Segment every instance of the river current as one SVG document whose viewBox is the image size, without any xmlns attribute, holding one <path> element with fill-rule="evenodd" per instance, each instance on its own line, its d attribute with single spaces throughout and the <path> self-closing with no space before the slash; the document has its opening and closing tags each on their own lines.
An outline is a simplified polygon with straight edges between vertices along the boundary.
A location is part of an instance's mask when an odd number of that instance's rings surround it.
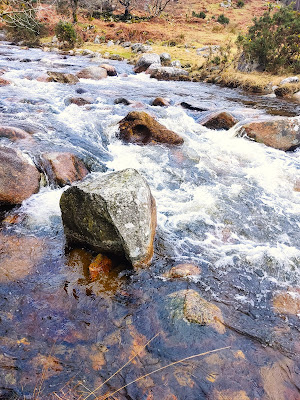
<svg viewBox="0 0 300 400">
<path fill-rule="evenodd" d="M 141 376 L 185 357 L 229 346 L 230 348 L 169 367 L 123 389 L 111 398 L 126 399 L 182 399 L 300 400 L 299 332 L 300 302 L 300 193 L 294 189 L 300 179 L 300 151 L 284 152 L 238 137 L 234 128 L 228 131 L 214 131 L 200 125 L 199 120 L 211 111 L 226 110 L 242 121 L 258 120 L 275 115 L 300 116 L 300 106 L 268 96 L 259 96 L 203 83 L 157 81 L 144 74 L 136 75 L 127 63 L 108 60 L 117 68 L 119 76 L 97 81 L 82 79 L 75 86 L 37 80 L 50 71 L 74 73 L 87 66 L 100 64 L 102 60 L 80 56 L 67 56 L 38 49 L 26 50 L 3 42 L 0 46 L 0 68 L 11 85 L 0 87 L 0 124 L 20 127 L 32 133 L 35 145 L 1 139 L 1 145 L 21 148 L 34 162 L 43 151 L 70 151 L 78 155 L 95 175 L 130 167 L 138 170 L 147 180 L 157 204 L 158 222 L 153 263 L 149 269 L 134 273 L 124 265 L 94 283 L 89 280 L 87 269 L 93 255 L 84 249 L 74 249 L 66 253 L 59 203 L 63 189 L 47 185 L 8 214 L 17 216 L 17 224 L 2 223 L 1 234 L 19 237 L 19 244 L 11 265 L 22 264 L 29 270 L 21 275 L 0 276 L 0 388 L 11 398 L 57 398 L 72 399 L 95 398 L 93 391 L 117 371 L 138 351 L 139 356 L 101 387 L 96 395 L 114 391 Z M 161 123 L 184 138 L 184 146 L 178 147 L 125 145 L 117 137 L 119 121 L 133 109 L 150 113 Z M 222 334 L 211 327 L 188 322 L 176 311 L 178 291 L 194 289 L 206 300 L 221 308 L 226 328 Z M 188 280 L 167 279 L 165 274 L 173 265 L 192 262 L 201 268 L 201 276 Z M 79 87 L 94 103 L 81 107 L 69 103 L 68 98 L 78 96 Z M 166 108 L 150 106 L 151 102 L 157 96 L 168 98 L 172 105 Z M 279 299 L 297 304 L 296 311 L 283 311 L 274 300 Z M 31 257 L 26 249 L 31 244 L 40 255 L 33 265 L 25 259 Z M 187 110 L 180 106 L 181 101 L 209 110 L 203 112 Z M 119 96 L 134 101 L 134 105 L 113 104 Z M 6 262 L 5 255 L 1 254 L 0 266 Z M 142 347 L 157 334 L 147 347 Z"/>
</svg>

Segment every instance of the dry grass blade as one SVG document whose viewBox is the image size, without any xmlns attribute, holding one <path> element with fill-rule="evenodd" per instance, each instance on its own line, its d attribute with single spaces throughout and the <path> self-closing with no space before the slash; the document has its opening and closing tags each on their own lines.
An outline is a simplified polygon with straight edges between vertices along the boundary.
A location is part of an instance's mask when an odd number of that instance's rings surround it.
<svg viewBox="0 0 300 400">
<path fill-rule="evenodd" d="M 85 400 L 89 398 L 92 395 L 97 398 L 95 395 L 95 393 L 99 390 L 109 381 L 121 371 L 137 357 L 147 346 L 149 344 L 162 332 L 158 332 L 155 336 L 150 339 L 143 347 L 142 349 L 133 356 L 119 369 L 112 375 L 100 385 L 95 389 L 88 394 L 83 400 Z"/>
<path fill-rule="evenodd" d="M 172 366 L 194 358 L 213 353 L 221 351 L 227 349 L 228 349 L 232 346 L 229 346 L 225 347 L 213 350 L 187 357 L 169 364 L 163 367 L 157 369 L 134 380 L 123 386 L 117 390 L 113 392 L 103 396 L 98 397 L 97 399 L 100 400 L 106 400 L 108 399 L 118 392 L 132 384 L 141 380 L 153 374 Z"/>
</svg>

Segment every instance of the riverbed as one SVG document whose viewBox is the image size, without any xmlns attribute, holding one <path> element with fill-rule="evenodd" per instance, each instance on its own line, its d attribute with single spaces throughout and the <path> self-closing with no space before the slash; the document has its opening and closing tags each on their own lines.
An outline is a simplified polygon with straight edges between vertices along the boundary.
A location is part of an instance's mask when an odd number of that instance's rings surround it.
<svg viewBox="0 0 300 400">
<path fill-rule="evenodd" d="M 147 270 L 135 271 L 121 261 L 114 270 L 94 281 L 89 278 L 88 267 L 95 255 L 86 249 L 66 249 L 59 200 L 64 189 L 47 184 L 18 207 L 6 212 L 1 226 L 0 287 L 0 393 L 10 399 L 92 399 L 106 393 L 111 399 L 156 400 L 205 400 L 296 400 L 300 399 L 299 321 L 300 313 L 300 192 L 295 188 L 300 179 L 300 151 L 285 152 L 236 136 L 234 127 L 228 131 L 209 130 L 198 122 L 211 111 L 226 110 L 241 121 L 253 121 L 276 115 L 300 116 L 300 106 L 274 97 L 254 95 L 205 83 L 156 81 L 144 73 L 136 75 L 126 62 L 108 61 L 117 68 L 118 76 L 96 81 L 82 78 L 75 86 L 43 81 L 47 71 L 75 73 L 86 66 L 101 64 L 99 59 L 22 48 L 2 42 L 0 46 L 0 69 L 11 84 L 0 88 L 0 124 L 19 127 L 31 133 L 34 142 L 14 142 L 1 138 L 1 145 L 20 149 L 35 162 L 41 153 L 47 151 L 71 151 L 84 161 L 94 176 L 131 167 L 137 169 L 148 182 L 157 204 L 158 221 L 153 262 Z M 147 111 L 162 124 L 184 138 L 183 146 L 169 147 L 160 145 L 142 146 L 125 144 L 118 139 L 118 122 L 132 110 Z M 192 289 L 202 298 L 218 307 L 223 319 L 222 329 L 187 321 L 183 314 L 182 295 Z M 201 271 L 200 275 L 181 279 L 167 277 L 171 267 L 184 263 L 196 264 Z M 92 100 L 92 104 L 81 107 L 69 103 L 68 98 L 79 96 L 78 89 Z M 150 104 L 158 96 L 170 99 L 171 107 L 155 107 Z M 209 111 L 200 112 L 182 108 L 182 101 Z M 132 101 L 132 105 L 113 104 L 120 96 Z M 176 361 L 198 355 L 181 363 Z"/>
</svg>

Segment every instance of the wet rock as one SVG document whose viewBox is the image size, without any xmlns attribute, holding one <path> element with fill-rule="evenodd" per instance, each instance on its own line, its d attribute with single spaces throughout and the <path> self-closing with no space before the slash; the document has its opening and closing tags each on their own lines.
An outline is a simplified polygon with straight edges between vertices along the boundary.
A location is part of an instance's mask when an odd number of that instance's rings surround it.
<svg viewBox="0 0 300 400">
<path fill-rule="evenodd" d="M 80 243 L 88 246 L 99 252 L 108 253 L 125 256 L 134 268 L 150 264 L 153 254 L 153 243 L 156 226 L 156 206 L 149 187 L 143 177 L 135 169 L 127 169 L 122 171 L 95 177 L 73 186 L 62 194 L 60 204 L 67 243 Z"/>
<path fill-rule="evenodd" d="M 47 175 L 50 183 L 59 185 L 60 186 L 70 185 L 74 182 L 82 180 L 85 176 L 89 173 L 83 162 L 74 155 L 74 154 L 66 152 L 64 153 L 54 152 L 42 154 L 41 160 L 41 164 Z"/>
<path fill-rule="evenodd" d="M 250 400 L 250 399 L 247 394 L 244 390 L 236 391 L 235 391 L 231 389 L 227 389 L 221 390 L 219 391 L 215 389 L 211 395 L 209 395 L 208 400 Z"/>
<path fill-rule="evenodd" d="M 118 104 L 129 105 L 133 103 L 132 101 L 128 100 L 125 98 L 118 98 L 114 100 L 114 104 Z"/>
<path fill-rule="evenodd" d="M 199 276 L 201 273 L 201 269 L 197 266 L 193 264 L 178 264 L 170 269 L 165 275 L 166 277 L 171 278 L 183 278 L 191 276 Z"/>
<path fill-rule="evenodd" d="M 54 82 L 70 84 L 75 84 L 80 81 L 79 80 L 75 75 L 67 73 L 56 72 L 52 71 L 47 71 L 48 77 L 49 75 L 48 81 L 50 82 Z"/>
<path fill-rule="evenodd" d="M 207 109 L 195 106 L 185 102 L 181 102 L 180 104 L 183 108 L 193 111 L 203 112 L 208 110 Z"/>
<path fill-rule="evenodd" d="M 237 119 L 233 117 L 230 113 L 226 112 L 217 112 L 209 115 L 204 118 L 204 119 L 200 121 L 201 125 L 202 125 L 210 129 L 219 130 L 228 130 L 235 125 L 238 121 Z"/>
<path fill-rule="evenodd" d="M 4 137 L 14 142 L 18 140 L 30 140 L 33 138 L 32 137 L 29 133 L 22 129 L 14 127 L 8 126 L 0 126 L 0 137 Z"/>
<path fill-rule="evenodd" d="M 93 102 L 94 101 L 90 98 L 84 97 L 74 97 L 67 99 L 66 102 L 67 105 L 72 104 L 74 104 L 78 106 L 83 106 L 88 104 L 92 104 Z"/>
<path fill-rule="evenodd" d="M 183 69 L 174 67 L 165 67 L 154 65 L 156 66 L 152 66 L 151 65 L 149 69 L 147 69 L 146 73 L 149 73 L 151 78 L 154 78 L 158 80 L 173 80 L 178 81 L 182 80 L 187 81 L 185 80 L 190 80 L 188 72 Z"/>
<path fill-rule="evenodd" d="M 112 268 L 112 260 L 106 256 L 102 254 L 99 254 L 88 267 L 91 279 L 94 280 L 98 278 L 98 276 L 105 274 L 107 275 L 110 271 Z"/>
<path fill-rule="evenodd" d="M 111 65 L 107 64 L 101 64 L 100 67 L 105 69 L 107 71 L 107 75 L 110 76 L 116 76 L 118 75 L 115 67 Z"/>
<path fill-rule="evenodd" d="M 159 123 L 152 117 L 145 112 L 141 112 L 133 111 L 128 114 L 124 119 L 119 122 L 120 132 L 119 137 L 126 142 L 134 143 L 138 144 L 159 143 L 163 143 L 173 145 L 178 145 L 183 143 L 185 141 L 179 135 L 172 131 L 168 129 Z"/>
<path fill-rule="evenodd" d="M 300 117 L 294 118 L 287 118 L 267 120 L 266 121 L 249 123 L 241 126 L 238 133 L 238 136 L 245 136 L 258 142 L 277 149 L 286 151 L 296 149 L 300 144 Z"/>
<path fill-rule="evenodd" d="M 42 258 L 45 251 L 45 242 L 40 239 L 32 237 L 27 237 L 7 236 L 1 233 L 0 234 L 0 282 L 7 282 L 22 279 L 33 271 L 35 267 Z"/>
<path fill-rule="evenodd" d="M 186 319 L 190 322 L 195 323 L 202 325 L 210 325 L 214 327 L 219 333 L 224 333 L 225 331 L 224 323 L 222 313 L 218 307 L 202 298 L 196 291 L 190 289 L 185 291 L 184 308 L 184 315 Z"/>
<path fill-rule="evenodd" d="M 273 302 L 273 307 L 275 311 L 276 312 L 281 314 L 300 315 L 300 292 L 294 291 L 286 291 L 279 293 L 278 293 L 274 295 Z"/>
<path fill-rule="evenodd" d="M 296 181 L 294 185 L 294 191 L 300 192 L 300 179 Z"/>
<path fill-rule="evenodd" d="M 9 84 L 11 83 L 7 80 L 3 78 L 0 78 L 0 87 L 3 86 L 11 85 Z"/>
<path fill-rule="evenodd" d="M 105 79 L 107 76 L 108 75 L 106 69 L 96 66 L 90 66 L 92 67 L 87 67 L 83 69 L 76 74 L 78 78 L 90 79 L 97 80 Z"/>
<path fill-rule="evenodd" d="M 152 64 L 156 64 L 160 65 L 161 64 L 160 57 L 158 54 L 145 54 L 140 57 L 135 66 L 134 71 L 136 73 L 140 73 L 146 71 Z"/>
<path fill-rule="evenodd" d="M 83 94 L 87 92 L 87 90 L 83 88 L 78 88 L 77 90 L 76 88 L 76 93 L 81 94 Z"/>
<path fill-rule="evenodd" d="M 152 103 L 153 106 L 160 106 L 165 107 L 170 106 L 170 105 L 169 101 L 161 97 L 158 97 L 154 99 Z"/>
<path fill-rule="evenodd" d="M 20 204 L 26 199 L 39 190 L 40 174 L 34 165 L 20 152 L 18 152 L 10 148 L 2 147 L 0 149 L 0 203 L 9 205 Z"/>
</svg>

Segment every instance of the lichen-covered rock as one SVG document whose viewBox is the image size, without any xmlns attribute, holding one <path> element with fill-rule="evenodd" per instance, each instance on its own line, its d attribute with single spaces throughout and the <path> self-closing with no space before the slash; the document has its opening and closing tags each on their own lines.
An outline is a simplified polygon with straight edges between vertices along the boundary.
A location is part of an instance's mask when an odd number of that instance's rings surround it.
<svg viewBox="0 0 300 400">
<path fill-rule="evenodd" d="M 156 64 L 160 65 L 161 64 L 160 57 L 158 54 L 150 53 L 152 54 L 145 54 L 140 57 L 135 66 L 134 71 L 136 73 L 140 73 L 146 71 L 152 64 Z"/>
<path fill-rule="evenodd" d="M 0 204 L 12 205 L 16 204 L 20 204 L 26 199 L 39 190 L 40 174 L 37 169 L 22 153 L 6 147 L 0 147 Z"/>
<path fill-rule="evenodd" d="M 108 75 L 107 70 L 101 67 L 93 66 L 89 67 L 87 67 L 83 69 L 76 74 L 78 78 L 90 79 L 97 80 L 105 79 L 107 76 Z"/>
<path fill-rule="evenodd" d="M 237 119 L 233 117 L 230 113 L 226 112 L 216 112 L 207 116 L 202 120 L 200 121 L 201 125 L 202 125 L 210 129 L 219 130 L 228 130 L 235 125 L 238 121 Z"/>
<path fill-rule="evenodd" d="M 286 151 L 296 149 L 300 144 L 300 117 L 293 118 L 282 118 L 269 120 L 258 122 L 253 122 L 245 124 L 241 126 L 238 132 L 238 136 L 246 136 L 258 142 L 277 149 Z"/>
<path fill-rule="evenodd" d="M 178 145 L 183 143 L 185 141 L 179 135 L 172 131 L 168 129 L 159 123 L 152 117 L 148 114 L 144 112 L 133 111 L 128 114 L 124 119 L 119 122 L 120 132 L 119 137 L 123 140 L 127 142 L 139 144 L 159 143 L 163 143 L 173 145 Z"/>
<path fill-rule="evenodd" d="M 67 73 L 56 72 L 52 71 L 47 71 L 48 76 L 49 76 L 47 80 L 50 82 L 54 82 L 70 84 L 75 84 L 80 81 L 79 80 L 75 75 Z"/>
<path fill-rule="evenodd" d="M 50 183 L 59 185 L 60 186 L 70 185 L 74 182 L 82 180 L 88 173 L 88 171 L 83 162 L 79 159 L 74 154 L 66 152 L 62 153 L 56 152 L 52 152 L 50 153 L 44 153 L 41 158 L 41 164 L 46 173 Z"/>
<path fill-rule="evenodd" d="M 99 252 L 108 253 L 125 256 L 134 268 L 148 265 L 151 261 L 153 254 L 153 243 L 156 226 L 156 205 L 148 185 L 144 178 L 134 169 L 127 169 L 122 171 L 94 177 L 71 187 L 62 194 L 60 204 L 67 243 L 77 243 L 85 245 Z"/>
</svg>

